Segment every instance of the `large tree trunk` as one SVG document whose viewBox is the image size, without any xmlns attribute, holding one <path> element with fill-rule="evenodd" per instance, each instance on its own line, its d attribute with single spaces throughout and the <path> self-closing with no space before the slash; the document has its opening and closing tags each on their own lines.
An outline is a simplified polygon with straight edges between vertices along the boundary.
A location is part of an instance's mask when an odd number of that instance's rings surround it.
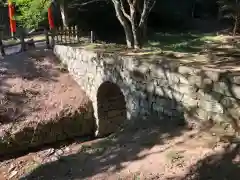
<svg viewBox="0 0 240 180">
<path fill-rule="evenodd" d="M 123 25 L 123 26 L 126 38 L 127 47 L 129 48 L 133 48 L 134 44 L 133 40 L 133 36 L 130 26 L 127 24 Z"/>
<path fill-rule="evenodd" d="M 137 17 L 136 12 L 136 6 L 135 8 L 133 4 L 131 5 L 130 6 L 130 20 L 132 31 L 134 42 L 134 48 L 136 49 L 140 49 L 141 47 L 140 41 L 140 37 L 139 28 L 136 26 L 137 22 L 136 15 Z"/>
<path fill-rule="evenodd" d="M 146 20 L 142 26 L 138 28 L 139 40 L 140 47 L 142 47 L 145 42 L 146 42 L 147 38 L 147 22 Z"/>
<path fill-rule="evenodd" d="M 63 26 L 67 27 L 68 25 L 68 19 L 67 15 L 64 1 L 62 0 L 60 3 L 60 9 L 61 15 Z"/>
<path fill-rule="evenodd" d="M 129 48 L 133 48 L 134 46 L 133 35 L 132 30 L 126 18 L 125 18 L 121 9 L 121 6 L 119 2 L 117 1 L 113 1 L 114 6 L 116 14 L 117 17 L 119 21 L 123 27 L 125 33 L 127 46 Z"/>
<path fill-rule="evenodd" d="M 156 1 L 154 0 L 141 0 L 143 1 L 135 0 L 125 0 L 127 1 L 121 0 L 112 0 L 115 9 L 116 15 L 118 19 L 123 27 L 125 32 L 127 44 L 127 46 L 133 48 L 138 49 L 142 48 L 142 46 L 146 36 L 147 22 L 148 16 Z M 125 10 L 125 6 L 127 2 L 129 9 Z"/>
</svg>

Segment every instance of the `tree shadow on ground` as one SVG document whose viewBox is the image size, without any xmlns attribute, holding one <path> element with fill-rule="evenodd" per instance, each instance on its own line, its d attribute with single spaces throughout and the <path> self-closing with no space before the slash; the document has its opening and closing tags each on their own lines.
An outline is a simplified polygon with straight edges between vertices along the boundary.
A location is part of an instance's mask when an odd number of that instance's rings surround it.
<svg viewBox="0 0 240 180">
<path fill-rule="evenodd" d="M 88 179 L 94 176 L 101 176 L 101 173 L 117 173 L 124 169 L 127 169 L 128 163 L 141 160 L 152 154 L 145 154 L 141 155 L 140 153 L 145 150 L 151 149 L 155 145 L 159 144 L 160 145 L 165 143 L 169 139 L 180 136 L 184 130 L 181 128 L 173 128 L 172 125 L 166 126 L 166 125 L 162 128 L 156 128 L 156 124 L 154 127 L 148 123 L 148 125 L 139 127 L 132 127 L 114 135 L 112 135 L 105 139 L 95 142 L 90 145 L 83 145 L 79 148 L 78 153 L 62 157 L 58 160 L 47 164 L 41 165 L 24 177 L 21 178 L 21 180 L 40 179 Z M 191 136 L 186 138 L 193 138 Z"/>
<path fill-rule="evenodd" d="M 0 97 L 1 101 L 0 106 L 0 124 L 5 124 L 10 122 L 8 121 L 18 121 L 32 112 L 39 110 L 29 106 L 28 102 L 34 97 L 40 94 L 39 89 L 41 85 L 36 82 L 47 82 L 56 81 L 60 74 L 54 57 L 50 52 L 45 52 L 44 49 L 37 49 L 22 53 L 15 55 L 11 55 L 3 57 L 0 61 Z M 33 85 L 33 81 L 36 81 L 34 85 L 39 87 L 35 89 L 28 88 L 31 85 Z M 22 85 L 26 82 L 28 82 L 28 85 Z"/>
<path fill-rule="evenodd" d="M 57 59 L 50 50 L 46 52 L 43 48 L 34 50 L 19 54 L 19 56 L 6 56 L 0 65 L 0 69 L 2 73 L 0 77 L 0 140 L 0 149 L 1 159 L 6 159 L 17 152 L 23 153 L 32 148 L 38 147 L 42 145 L 64 140 L 82 135 L 92 135 L 94 131 L 94 121 L 91 103 L 83 91 L 78 86 L 76 82 L 67 74 L 60 69 L 62 65 L 57 62 Z"/>
<path fill-rule="evenodd" d="M 221 180 L 219 179 L 226 180 L 239 180 L 240 178 L 240 146 L 239 144 L 237 145 L 229 145 L 225 148 L 224 152 L 217 153 L 209 156 L 199 161 L 189 169 L 188 173 L 183 177 L 179 178 L 174 178 L 172 179 L 185 180 Z"/>
<path fill-rule="evenodd" d="M 0 110 L 0 125 L 3 124 L 8 124 L 8 123 L 20 121 L 20 120 L 25 118 L 29 113 L 36 111 L 37 111 L 41 108 L 30 108 L 28 104 L 27 106 L 27 102 L 31 100 L 31 98 L 39 94 L 39 92 L 38 91 L 30 90 L 25 90 L 22 92 L 9 92 L 1 93 L 1 96 L 5 96 L 1 99 Z M 26 110 L 21 110 L 24 109 Z"/>
<path fill-rule="evenodd" d="M 201 34 L 181 33 L 157 33 L 150 37 L 149 42 L 150 46 L 153 47 L 162 49 L 164 51 L 186 52 L 191 53 L 195 53 L 200 51 L 205 43 L 206 40 L 204 39 L 209 35 L 207 34 Z"/>
<path fill-rule="evenodd" d="M 146 50 L 144 50 L 137 52 L 132 52 L 118 53 L 125 56 L 136 56 L 138 60 L 144 63 L 159 64 L 176 64 L 189 66 L 197 68 L 214 68 L 217 70 L 234 70 L 238 69 L 240 53 L 239 48 L 239 42 L 238 44 L 239 37 L 224 36 L 200 35 L 171 34 L 167 35 L 162 35 L 163 40 L 158 40 L 154 43 L 150 43 L 150 46 L 146 46 Z M 186 43 L 179 46 L 179 49 L 176 44 L 180 44 L 185 41 Z"/>
<path fill-rule="evenodd" d="M 52 55 L 50 55 L 50 52 L 43 49 L 35 49 L 37 50 L 33 50 L 15 55 L 11 55 L 3 57 L 1 60 L 0 68 L 1 72 L 1 81 L 5 81 L 3 80 L 9 78 L 14 78 L 19 77 L 30 81 L 36 79 L 40 80 L 41 81 L 54 81 L 57 76 L 58 78 L 59 74 L 53 69 L 53 65 L 46 62 L 44 64 L 44 60 L 47 61 L 53 61 L 50 59 L 57 59 Z M 46 58 L 47 56 L 50 56 L 46 59 Z"/>
<path fill-rule="evenodd" d="M 223 51 L 234 52 L 238 51 L 236 47 L 239 46 L 237 42 L 238 36 L 237 37 L 227 36 L 217 35 L 213 33 L 194 33 L 188 32 L 190 33 L 155 33 L 154 35 L 150 36 L 149 41 L 146 47 L 153 48 L 159 48 L 164 51 L 168 51 L 184 53 L 206 54 L 208 53 L 215 54 L 220 52 L 218 51 Z"/>
</svg>

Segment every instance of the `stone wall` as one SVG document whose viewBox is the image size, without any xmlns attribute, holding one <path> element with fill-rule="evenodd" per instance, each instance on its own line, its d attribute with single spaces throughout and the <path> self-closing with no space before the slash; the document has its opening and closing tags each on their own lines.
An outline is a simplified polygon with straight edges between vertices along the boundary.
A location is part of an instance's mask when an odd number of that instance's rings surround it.
<svg viewBox="0 0 240 180">
<path fill-rule="evenodd" d="M 81 111 L 66 108 L 59 113 L 54 116 L 50 119 L 46 119 L 45 121 L 40 121 L 20 122 L 10 123 L 6 126 L 10 127 L 5 131 L 3 127 L 0 131 L 0 155 L 12 154 L 18 152 L 31 150 L 28 148 L 33 148 L 61 141 L 70 139 L 81 136 L 92 136 L 95 130 L 94 123 L 93 112 L 93 108 L 91 103 L 87 103 L 85 108 L 81 108 Z"/>
<path fill-rule="evenodd" d="M 118 125 L 128 122 L 135 122 L 135 120 L 156 121 L 167 123 L 172 123 L 183 124 L 187 119 L 187 123 L 205 121 L 210 119 L 218 122 L 228 122 L 232 124 L 234 128 L 239 130 L 240 104 L 240 76 L 239 72 L 234 72 L 209 68 L 198 68 L 182 65 L 178 63 L 162 59 L 150 61 L 141 57 L 141 58 L 126 56 L 109 55 L 109 54 L 84 50 L 79 48 L 57 45 L 54 49 L 55 54 L 59 57 L 62 62 L 68 66 L 69 71 L 74 78 L 85 91 L 93 102 L 94 113 L 96 118 L 97 131 L 96 135 L 103 135 L 113 132 L 115 128 L 106 129 L 101 127 L 107 122 L 115 123 L 111 120 L 110 111 L 106 111 L 106 116 L 99 118 L 99 104 L 103 104 L 103 98 L 99 98 L 99 87 L 109 82 L 119 88 L 121 93 L 123 94 L 124 100 L 117 98 L 116 103 L 125 101 L 126 109 L 126 118 L 124 113 L 119 114 L 122 118 L 122 123 L 117 121 Z M 108 93 L 105 93 L 105 98 L 109 98 Z M 110 90 L 111 93 L 112 88 L 104 88 Z"/>
</svg>

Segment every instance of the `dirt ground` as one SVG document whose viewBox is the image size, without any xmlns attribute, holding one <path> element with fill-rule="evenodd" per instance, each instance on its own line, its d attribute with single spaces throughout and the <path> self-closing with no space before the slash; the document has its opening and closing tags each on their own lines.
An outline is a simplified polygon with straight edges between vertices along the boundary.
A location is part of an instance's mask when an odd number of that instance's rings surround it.
<svg viewBox="0 0 240 180">
<path fill-rule="evenodd" d="M 0 159 L 0 180 L 34 180 L 38 179 L 47 180 L 119 180 L 205 180 L 240 180 L 240 147 L 239 142 L 231 141 L 230 137 L 220 135 L 216 129 L 202 131 L 181 127 L 170 127 L 150 126 L 145 128 L 128 129 L 106 138 L 86 142 L 76 139 L 74 143 L 64 143 L 60 145 L 44 147 L 43 149 L 35 152 L 31 152 L 18 156 Z M 53 103 L 68 102 L 74 94 L 78 97 L 70 102 L 85 102 L 84 96 L 80 97 L 82 90 L 70 90 L 64 86 L 75 87 L 74 83 L 67 73 L 60 73 L 58 68 L 47 62 L 51 61 L 51 55 L 47 58 L 43 57 L 44 61 L 36 61 L 34 66 L 43 68 L 36 68 L 32 71 L 38 72 L 37 78 L 27 74 L 33 68 L 24 69 L 31 66 L 31 62 L 26 62 L 27 65 L 22 66 L 21 63 L 17 63 L 14 67 L 10 68 L 16 76 L 6 81 L 1 79 L 1 89 L 12 89 L 6 84 L 16 84 L 14 92 L 25 84 L 29 85 L 27 89 L 34 90 L 41 84 L 40 92 L 44 98 L 44 101 L 37 95 L 33 95 L 40 98 L 40 100 L 35 98 L 36 101 L 29 105 L 35 107 L 35 110 L 26 105 L 28 111 L 33 111 L 32 116 L 39 112 L 39 117 L 47 116 L 44 110 L 38 110 L 37 104 Z M 8 64 L 8 60 L 3 60 L 1 71 L 7 74 L 12 71 L 7 71 L 4 64 Z M 14 107 L 25 107 L 26 102 Z M 48 105 L 47 109 L 51 109 L 54 105 Z M 21 80 L 20 83 L 15 83 L 17 78 Z M 33 60 L 36 54 L 31 54 Z M 30 86 L 32 81 L 37 82 Z M 59 81 L 65 78 L 65 81 Z M 58 109 L 55 106 L 54 111 Z M 17 58 L 21 59 L 21 55 Z"/>
<path fill-rule="evenodd" d="M 147 128 L 135 130 L 126 130 L 117 134 L 104 139 L 100 139 L 83 143 L 77 142 L 68 145 L 64 145 L 56 147 L 49 147 L 40 151 L 30 153 L 20 157 L 6 160 L 0 163 L 0 180 L 15 180 L 19 179 L 24 180 L 32 179 L 55 180 L 82 179 L 91 180 L 115 180 L 119 179 L 128 180 L 140 180 L 144 179 L 157 180 L 240 180 L 240 148 L 239 144 L 230 143 L 219 137 L 214 132 L 208 133 L 194 130 L 180 129 L 169 130 L 165 128 L 155 127 L 147 127 Z"/>
<path fill-rule="evenodd" d="M 41 121 L 54 119 L 57 115 L 61 116 L 60 114 L 64 109 L 68 108 L 74 111 L 77 110 L 81 111 L 89 101 L 85 93 L 66 71 L 66 67 L 58 63 L 56 59 L 51 51 L 39 48 L 39 49 L 17 54 L 6 56 L 4 58 L 0 57 L 0 136 L 2 137 L 4 133 L 13 127 L 20 129 L 31 123 L 40 124 Z"/>
</svg>

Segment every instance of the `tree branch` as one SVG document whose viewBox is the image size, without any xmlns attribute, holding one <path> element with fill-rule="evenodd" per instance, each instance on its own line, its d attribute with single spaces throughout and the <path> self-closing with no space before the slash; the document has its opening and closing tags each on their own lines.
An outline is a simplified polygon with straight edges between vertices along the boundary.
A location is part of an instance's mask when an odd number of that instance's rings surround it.
<svg viewBox="0 0 240 180">
<path fill-rule="evenodd" d="M 75 2 L 76 3 L 71 3 L 71 6 L 69 7 L 80 6 L 84 6 L 88 5 L 92 3 L 104 1 L 107 1 L 105 0 L 89 0 L 91 1 L 84 2 L 80 4 Z"/>
<path fill-rule="evenodd" d="M 117 0 L 112 0 L 112 1 L 114 5 L 115 10 L 117 17 L 122 25 L 125 26 L 123 25 L 127 22 L 123 21 L 126 19 L 124 19 L 124 15 L 120 13 L 122 12 L 123 13 L 121 9 L 121 6 L 119 1 Z"/>
<path fill-rule="evenodd" d="M 127 1 L 130 7 L 131 6 L 133 5 L 131 1 L 132 0 L 127 0 Z"/>
<path fill-rule="evenodd" d="M 131 18 L 130 17 L 126 12 L 124 6 L 123 0 L 120 0 L 121 9 L 122 11 L 124 16 L 130 21 Z M 130 0 L 128 0 L 128 1 L 129 1 Z"/>
<path fill-rule="evenodd" d="M 141 28 L 144 24 L 149 14 L 154 6 L 156 2 L 156 0 L 152 0 L 153 1 L 151 6 L 149 8 L 148 3 L 150 3 L 151 0 L 145 0 L 144 1 L 143 9 L 140 20 L 138 27 Z"/>
<path fill-rule="evenodd" d="M 132 2 L 133 6 L 136 6 L 136 4 L 138 0 L 133 0 L 133 4 Z"/>
</svg>

